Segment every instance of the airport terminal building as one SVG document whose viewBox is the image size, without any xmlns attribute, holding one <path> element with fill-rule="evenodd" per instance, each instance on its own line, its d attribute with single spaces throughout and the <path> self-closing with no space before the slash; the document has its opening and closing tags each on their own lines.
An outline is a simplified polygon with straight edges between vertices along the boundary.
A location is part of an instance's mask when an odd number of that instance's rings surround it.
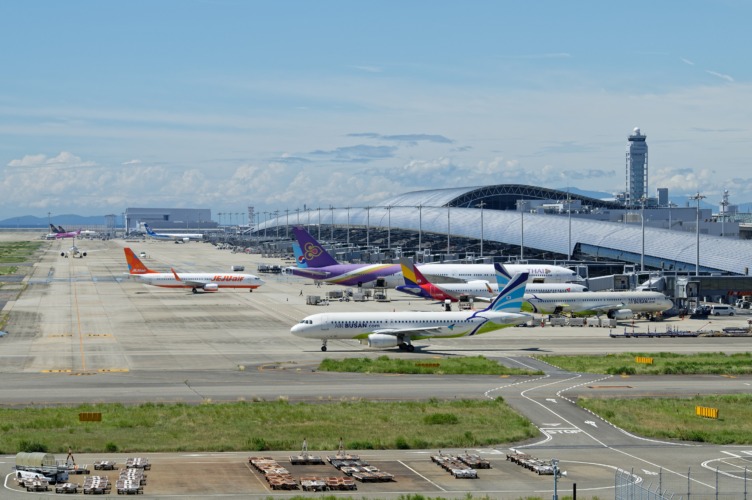
<svg viewBox="0 0 752 500">
<path fill-rule="evenodd" d="M 475 256 L 484 257 L 484 244 L 495 242 L 510 246 L 507 258 L 559 260 L 610 260 L 628 262 L 648 269 L 694 273 L 712 273 L 742 276 L 749 275 L 749 267 L 752 262 L 752 241 L 739 237 L 741 225 L 734 221 L 714 221 L 711 209 L 695 207 L 626 207 L 618 201 L 605 201 L 562 191 L 526 185 L 494 185 L 409 192 L 386 200 L 376 207 L 311 209 L 258 222 L 258 236 L 285 234 L 291 225 L 305 225 L 315 237 L 329 238 L 335 228 L 385 230 L 390 235 L 399 231 L 413 232 L 416 252 L 427 251 L 426 242 L 430 242 L 430 251 L 451 253 L 453 237 L 477 240 L 474 249 Z M 437 248 L 437 235 L 447 239 L 445 248 Z M 392 249 L 392 242 L 381 239 L 381 245 Z"/>
<path fill-rule="evenodd" d="M 217 223 L 211 219 L 211 209 L 205 208 L 127 208 L 124 213 L 126 233 L 137 231 L 146 223 L 155 230 L 194 230 L 198 232 L 207 229 L 216 229 Z"/>
</svg>

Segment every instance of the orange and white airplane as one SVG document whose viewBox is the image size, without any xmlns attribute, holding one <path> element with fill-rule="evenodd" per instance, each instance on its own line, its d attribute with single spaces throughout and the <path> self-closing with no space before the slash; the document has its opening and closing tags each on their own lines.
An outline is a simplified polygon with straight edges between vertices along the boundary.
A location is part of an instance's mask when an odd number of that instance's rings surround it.
<svg viewBox="0 0 752 500">
<path fill-rule="evenodd" d="M 173 268 L 169 274 L 148 269 L 129 247 L 125 247 L 124 250 L 130 274 L 143 283 L 155 286 L 173 288 L 191 288 L 194 294 L 199 290 L 210 292 L 216 291 L 220 288 L 245 288 L 251 292 L 265 283 L 257 276 L 250 274 L 228 273 L 177 273 Z"/>
</svg>

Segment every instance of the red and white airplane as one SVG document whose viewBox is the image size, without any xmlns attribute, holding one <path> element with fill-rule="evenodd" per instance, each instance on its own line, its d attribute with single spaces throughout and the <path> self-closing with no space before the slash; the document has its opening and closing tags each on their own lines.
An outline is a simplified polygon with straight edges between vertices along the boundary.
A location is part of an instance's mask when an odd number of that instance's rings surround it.
<svg viewBox="0 0 752 500">
<path fill-rule="evenodd" d="M 257 276 L 250 274 L 228 273 L 177 273 L 173 268 L 169 274 L 148 269 L 129 247 L 125 247 L 124 250 L 130 274 L 145 284 L 162 287 L 173 288 L 191 288 L 194 294 L 201 290 L 208 292 L 216 291 L 220 288 L 241 288 L 248 289 L 251 292 L 265 283 Z"/>
</svg>

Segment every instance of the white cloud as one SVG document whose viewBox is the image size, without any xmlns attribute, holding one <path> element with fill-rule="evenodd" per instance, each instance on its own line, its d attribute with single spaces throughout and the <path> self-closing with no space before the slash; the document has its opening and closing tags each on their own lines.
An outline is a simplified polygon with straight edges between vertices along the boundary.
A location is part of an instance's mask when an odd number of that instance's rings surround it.
<svg viewBox="0 0 752 500">
<path fill-rule="evenodd" d="M 706 70 L 707 73 L 729 82 L 734 82 L 734 79 L 729 75 L 709 70 Z"/>
</svg>

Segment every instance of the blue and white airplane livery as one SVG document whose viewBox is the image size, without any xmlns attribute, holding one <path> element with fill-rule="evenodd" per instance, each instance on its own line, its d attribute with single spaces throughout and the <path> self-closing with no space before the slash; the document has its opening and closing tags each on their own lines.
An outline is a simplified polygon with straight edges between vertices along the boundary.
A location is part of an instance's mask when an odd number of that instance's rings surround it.
<svg viewBox="0 0 752 500">
<path fill-rule="evenodd" d="M 143 225 L 146 231 L 148 236 L 153 239 L 166 240 L 173 240 L 177 242 L 187 242 L 191 240 L 203 240 L 203 234 L 199 233 L 158 233 L 154 232 L 152 228 L 145 222 Z"/>
<path fill-rule="evenodd" d="M 360 312 L 322 313 L 308 316 L 292 327 L 291 334 L 305 338 L 322 340 L 322 351 L 327 351 L 327 341 L 331 339 L 356 339 L 372 348 L 387 348 L 398 347 L 402 350 L 414 351 L 413 341 L 428 338 L 447 338 L 471 336 L 507 326 L 517 325 L 529 321 L 531 316 L 520 312 L 528 278 L 528 273 L 521 273 L 514 276 L 487 308 L 479 311 L 415 312 Z"/>
</svg>

